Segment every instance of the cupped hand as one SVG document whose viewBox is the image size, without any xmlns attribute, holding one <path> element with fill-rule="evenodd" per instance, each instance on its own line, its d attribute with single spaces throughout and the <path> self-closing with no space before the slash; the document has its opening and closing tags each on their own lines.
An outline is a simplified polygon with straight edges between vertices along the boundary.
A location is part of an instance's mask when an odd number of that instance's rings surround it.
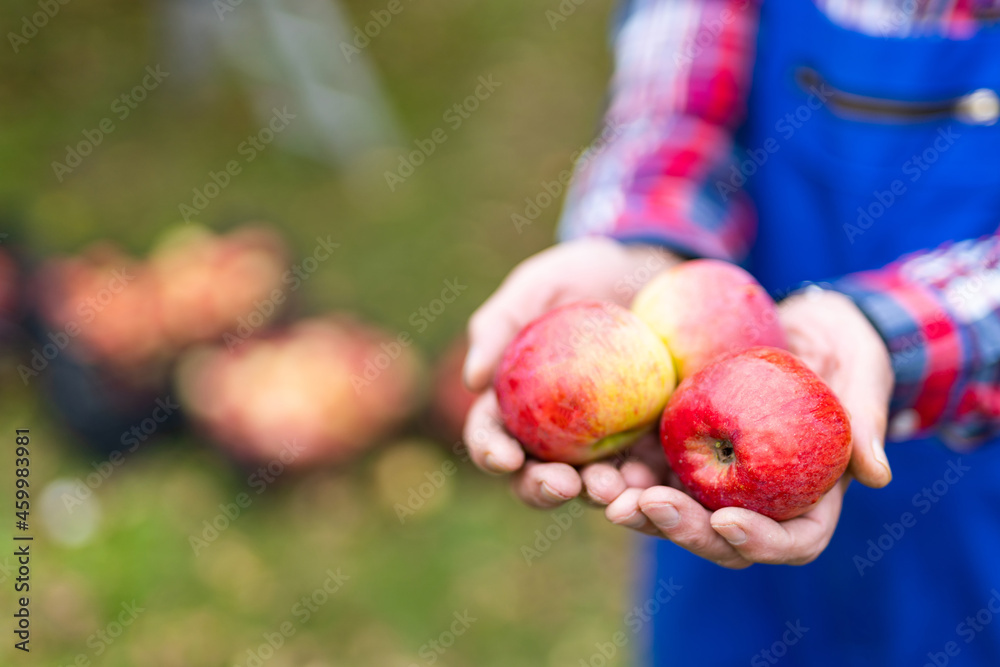
<svg viewBox="0 0 1000 667">
<path fill-rule="evenodd" d="M 800 564 L 810 563 L 826 548 L 836 528 L 844 495 L 852 477 L 871 487 L 881 487 L 891 482 L 891 472 L 883 449 L 888 406 L 894 378 L 888 353 L 876 331 L 850 299 L 836 292 L 814 289 L 788 299 L 778 307 L 788 336 L 790 350 L 827 382 L 851 416 L 853 447 L 848 472 L 817 504 L 801 516 L 780 523 L 749 510 L 732 507 L 710 512 L 681 489 L 679 482 L 668 472 L 665 485 L 626 489 L 606 508 L 606 515 L 612 522 L 667 539 L 699 556 L 726 567 L 740 569 L 755 563 Z"/>
<path fill-rule="evenodd" d="M 628 307 L 637 290 L 661 271 L 682 260 L 663 248 L 638 245 L 627 246 L 605 238 L 586 238 L 560 244 L 534 255 L 516 267 L 492 296 L 473 314 L 469 324 L 470 347 L 464 370 L 466 384 L 474 391 L 483 392 L 470 411 L 466 422 L 464 438 L 473 462 L 485 471 L 496 474 L 513 474 L 511 480 L 514 493 L 527 504 L 543 508 L 554 507 L 583 493 L 592 502 L 606 506 L 629 487 L 649 487 L 662 478 L 662 471 L 655 468 L 665 463 L 654 436 L 633 447 L 631 456 L 596 463 L 579 469 L 564 463 L 550 463 L 528 460 L 520 444 L 506 432 L 501 423 L 496 396 L 490 385 L 506 345 L 525 325 L 553 308 L 582 299 L 595 299 L 613 302 Z"/>
</svg>

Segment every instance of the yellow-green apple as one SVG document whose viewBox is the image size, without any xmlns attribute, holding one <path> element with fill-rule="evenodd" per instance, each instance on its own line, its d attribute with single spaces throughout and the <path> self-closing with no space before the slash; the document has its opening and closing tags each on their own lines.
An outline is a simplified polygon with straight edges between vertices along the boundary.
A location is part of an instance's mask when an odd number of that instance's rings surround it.
<svg viewBox="0 0 1000 667">
<path fill-rule="evenodd" d="M 781 521 L 800 515 L 832 488 L 847 468 L 851 452 L 851 431 L 848 415 L 828 386 L 793 354 L 776 348 L 757 347 L 719 359 L 682 381 L 663 412 L 660 438 L 672 469 L 693 497 L 711 510 L 737 505 Z"/>
<path fill-rule="evenodd" d="M 504 352 L 494 383 L 502 418 L 509 432 L 519 440 L 528 452 L 543 460 L 580 464 L 605 457 L 628 445 L 653 428 L 676 382 L 669 352 L 655 333 L 634 314 L 615 304 L 583 300 L 554 309 L 527 325 L 512 341 Z"/>
<path fill-rule="evenodd" d="M 688 261 L 667 269 L 655 277 L 637 294 L 631 309 L 662 338 L 673 355 L 678 375 L 682 379 L 697 372 L 716 357 L 756 346 L 787 348 L 786 338 L 779 321 L 775 303 L 761 285 L 746 271 L 728 262 L 707 259 Z"/>
</svg>

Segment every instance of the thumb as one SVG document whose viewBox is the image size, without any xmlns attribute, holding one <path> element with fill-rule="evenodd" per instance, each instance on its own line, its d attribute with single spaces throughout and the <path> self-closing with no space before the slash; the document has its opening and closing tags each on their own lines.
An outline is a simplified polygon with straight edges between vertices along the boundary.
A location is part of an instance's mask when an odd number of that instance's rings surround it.
<svg viewBox="0 0 1000 667">
<path fill-rule="evenodd" d="M 469 389 L 475 392 L 483 391 L 488 386 L 508 344 L 524 326 L 548 310 L 558 297 L 558 290 L 550 283 L 541 279 L 533 272 L 522 267 L 513 272 L 494 294 L 471 316 L 468 327 L 469 347 L 463 370 L 463 378 Z"/>
<path fill-rule="evenodd" d="M 843 403 L 849 414 L 851 422 L 853 446 L 849 468 L 850 473 L 864 485 L 879 489 L 891 482 L 892 474 L 885 451 L 885 437 L 892 383 L 891 367 L 886 360 L 884 369 L 875 360 L 856 359 L 855 364 L 859 371 L 863 370 L 865 374 L 857 374 L 840 395 Z M 874 367 L 880 371 L 872 378 L 871 371 Z"/>
<path fill-rule="evenodd" d="M 464 382 L 471 391 L 480 392 L 487 388 L 498 365 L 504 350 L 519 328 L 505 313 L 485 309 L 491 304 L 487 303 L 473 315 L 468 328 L 470 342 L 463 369 Z"/>
</svg>

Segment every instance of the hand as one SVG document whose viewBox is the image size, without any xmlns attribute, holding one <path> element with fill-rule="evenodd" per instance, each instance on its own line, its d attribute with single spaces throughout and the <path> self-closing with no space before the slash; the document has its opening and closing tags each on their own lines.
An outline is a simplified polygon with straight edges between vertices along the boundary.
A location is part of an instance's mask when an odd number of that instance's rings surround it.
<svg viewBox="0 0 1000 667">
<path fill-rule="evenodd" d="M 469 327 L 470 348 L 465 365 L 465 381 L 471 390 L 484 392 L 470 411 L 465 428 L 465 440 L 472 459 L 480 468 L 495 474 L 517 473 L 512 478 L 513 490 L 525 503 L 542 508 L 554 507 L 581 494 L 584 490 L 591 501 L 605 506 L 630 486 L 650 486 L 662 478 L 660 471 L 654 471 L 639 460 L 595 463 L 580 470 L 563 463 L 549 463 L 527 460 L 521 445 L 506 432 L 501 424 L 495 394 L 490 386 L 495 370 L 508 343 L 526 324 L 555 307 L 582 299 L 611 301 L 627 307 L 638 290 L 656 274 L 682 260 L 666 250 L 648 246 L 627 246 L 605 238 L 585 238 L 552 247 L 528 259 L 515 268 L 499 288 L 471 317 Z M 654 436 L 633 449 L 641 459 L 644 454 L 658 455 L 659 447 Z"/>
<path fill-rule="evenodd" d="M 812 291 L 790 298 L 779 307 L 791 350 L 828 383 L 851 416 L 853 447 L 848 473 L 812 508 L 801 516 L 780 523 L 743 508 L 725 508 L 712 513 L 678 488 L 679 484 L 668 475 L 668 486 L 627 489 L 607 507 L 606 514 L 610 521 L 650 534 L 666 537 L 685 549 L 725 567 L 740 569 L 756 563 L 805 565 L 815 559 L 826 548 L 838 522 L 843 497 L 852 476 L 871 488 L 887 485 L 892 477 L 883 446 L 889 400 L 894 380 L 889 355 L 881 339 L 866 318 L 847 297 L 831 291 Z"/>
</svg>

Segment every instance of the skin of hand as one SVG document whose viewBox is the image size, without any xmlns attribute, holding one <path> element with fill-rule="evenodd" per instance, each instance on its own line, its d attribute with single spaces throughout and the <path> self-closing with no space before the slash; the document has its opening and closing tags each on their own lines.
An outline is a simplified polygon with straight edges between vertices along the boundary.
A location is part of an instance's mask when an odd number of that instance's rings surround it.
<svg viewBox="0 0 1000 667">
<path fill-rule="evenodd" d="M 496 397 L 491 385 L 495 371 L 507 345 L 525 325 L 555 307 L 582 299 L 596 299 L 614 302 L 627 307 L 639 289 L 661 271 L 681 261 L 680 257 L 662 248 L 643 245 L 625 245 L 606 238 L 594 237 L 561 243 L 530 257 L 515 268 L 496 291 L 471 317 L 469 325 L 470 348 L 464 367 L 465 383 L 474 391 L 483 392 L 470 411 L 464 429 L 466 446 L 475 465 L 492 474 L 512 474 L 512 489 L 522 501 L 534 507 L 551 508 L 578 496 L 586 489 L 588 500 L 605 506 L 619 496 L 628 486 L 650 487 L 663 477 L 654 476 L 655 459 L 648 464 L 631 459 L 596 463 L 579 470 L 567 464 L 527 460 L 521 445 L 506 432 L 501 423 Z M 658 444 L 650 437 L 643 447 L 635 447 L 634 451 L 655 454 Z"/>
<path fill-rule="evenodd" d="M 493 390 L 485 391 L 469 413 L 464 435 L 472 460 L 481 468 L 495 474 L 512 473 L 512 489 L 523 502 L 536 507 L 552 508 L 581 494 L 597 505 L 607 505 L 606 516 L 614 523 L 668 539 L 702 557 L 729 568 L 744 568 L 755 562 L 805 564 L 815 559 L 829 543 L 839 517 L 842 499 L 852 477 L 871 487 L 882 487 L 892 479 L 883 444 L 889 399 L 894 379 L 888 352 L 876 331 L 850 299 L 833 291 L 811 290 L 786 300 L 779 308 L 791 350 L 827 382 L 850 413 L 854 445 L 849 470 L 838 484 L 804 515 L 781 523 L 742 508 L 725 508 L 713 513 L 682 491 L 666 462 L 657 438 L 649 436 L 616 461 L 596 462 L 579 470 L 566 464 L 527 460 L 519 444 L 505 432 L 500 420 Z M 549 309 L 580 298 L 604 298 L 627 306 L 635 292 L 651 277 L 647 268 L 660 263 L 659 271 L 681 260 L 676 256 L 648 247 L 624 247 L 612 241 L 590 239 L 558 245 L 523 262 L 469 321 L 471 347 L 465 366 L 466 383 L 474 390 L 486 390 L 506 344 L 526 324 Z"/>
</svg>

